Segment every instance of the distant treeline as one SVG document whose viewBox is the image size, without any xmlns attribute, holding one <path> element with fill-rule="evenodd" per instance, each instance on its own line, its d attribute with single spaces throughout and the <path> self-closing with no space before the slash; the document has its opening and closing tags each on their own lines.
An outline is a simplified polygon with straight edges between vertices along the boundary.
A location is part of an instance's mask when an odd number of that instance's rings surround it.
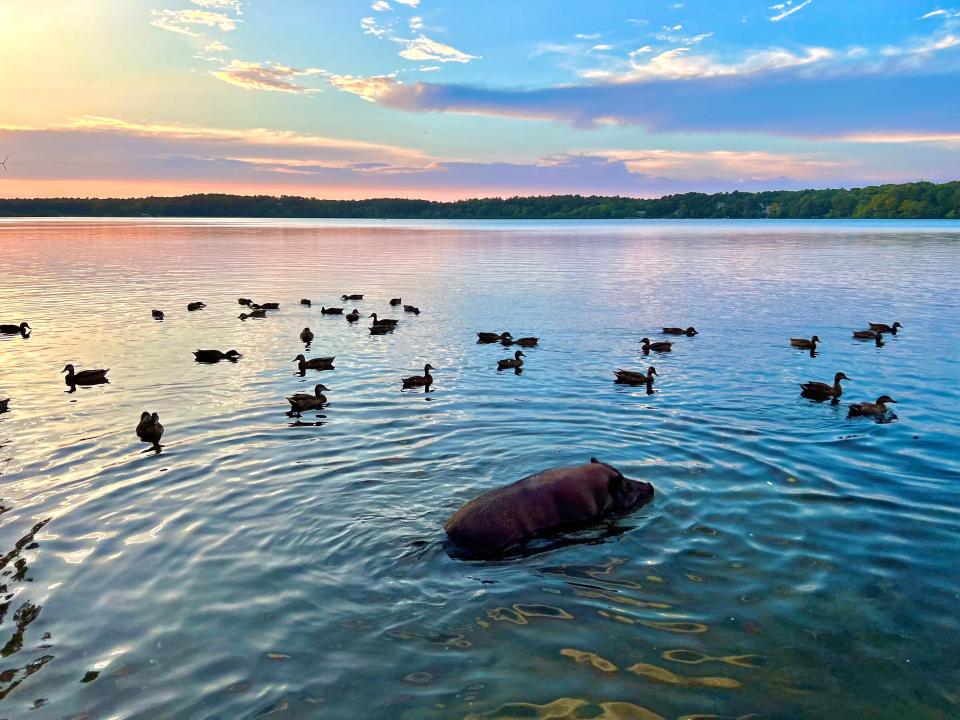
<svg viewBox="0 0 960 720">
<path fill-rule="evenodd" d="M 565 195 L 475 199 L 452 202 L 400 199 L 326 200 L 292 196 L 252 196 L 213 194 L 127 199 L 0 199 L 0 216 L 185 217 L 459 219 L 602 219 L 635 218 L 730 219 L 734 218 L 809 219 L 869 218 L 960 219 L 960 181 L 939 184 L 924 182 L 847 189 L 713 193 L 685 193 L 653 199 L 595 196 Z"/>
</svg>

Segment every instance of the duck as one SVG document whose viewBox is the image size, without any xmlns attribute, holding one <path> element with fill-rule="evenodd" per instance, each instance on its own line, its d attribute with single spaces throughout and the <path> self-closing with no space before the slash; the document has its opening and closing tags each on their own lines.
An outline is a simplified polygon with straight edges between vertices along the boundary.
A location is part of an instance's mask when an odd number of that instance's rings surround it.
<svg viewBox="0 0 960 720">
<path fill-rule="evenodd" d="M 110 369 L 99 369 L 83 370 L 77 373 L 73 365 L 68 363 L 60 373 L 66 373 L 65 384 L 72 385 L 99 384 L 106 382 L 106 375 Z"/>
<path fill-rule="evenodd" d="M 662 331 L 664 334 L 681 335 L 685 335 L 689 337 L 692 337 L 698 334 L 698 331 L 692 326 L 685 329 L 680 327 L 662 327 Z"/>
<path fill-rule="evenodd" d="M 352 312 L 346 314 L 345 317 L 347 321 L 351 323 L 356 322 L 360 319 L 360 315 L 359 311 L 355 308 Z"/>
<path fill-rule="evenodd" d="M 330 308 L 322 307 L 320 312 L 325 315 L 343 314 L 343 308 L 335 307 Z"/>
<path fill-rule="evenodd" d="M 341 294 L 341 299 L 345 301 L 348 300 L 362 300 L 364 296 L 363 294 Z"/>
<path fill-rule="evenodd" d="M 657 352 L 672 352 L 672 341 L 665 341 L 651 342 L 647 337 L 641 339 L 640 343 L 642 344 L 642 352 L 647 355 L 651 350 Z"/>
<path fill-rule="evenodd" d="M 417 306 L 409 305 L 405 304 L 403 307 L 405 312 L 406 312 L 418 315 L 420 314 L 420 310 Z"/>
<path fill-rule="evenodd" d="M 372 313 L 369 317 L 373 319 L 373 326 L 380 326 L 395 327 L 399 321 L 395 319 L 389 319 L 385 318 L 379 319 L 376 313 Z"/>
<path fill-rule="evenodd" d="M 4 413 L 8 411 L 9 407 L 10 398 L 0 400 L 0 413 Z"/>
<path fill-rule="evenodd" d="M 883 415 L 889 409 L 885 406 L 889 403 L 894 403 L 898 402 L 887 395 L 882 395 L 873 403 L 866 402 L 860 403 L 854 403 L 849 406 L 848 416 L 872 416 Z"/>
<path fill-rule="evenodd" d="M 616 382 L 624 384 L 640 385 L 643 384 L 652 385 L 654 381 L 653 377 L 659 374 L 652 365 L 646 373 L 619 369 L 615 371 Z"/>
<path fill-rule="evenodd" d="M 159 320 L 164 320 L 164 311 L 157 309 L 153 309 L 151 312 L 153 318 Z"/>
<path fill-rule="evenodd" d="M 871 330 L 865 330 L 861 331 L 853 331 L 853 338 L 860 340 L 865 340 L 874 339 L 876 347 L 882 347 L 884 344 L 883 337 L 883 333 Z"/>
<path fill-rule="evenodd" d="M 429 371 L 435 369 L 432 365 L 428 363 L 424 367 L 424 371 L 423 375 L 416 375 L 408 377 L 402 379 L 402 388 L 429 387 L 433 382 L 433 378 Z"/>
<path fill-rule="evenodd" d="M 255 309 L 272 310 L 279 310 L 280 305 L 276 302 L 267 302 L 269 303 L 251 304 L 251 307 Z"/>
<path fill-rule="evenodd" d="M 400 298 L 392 298 L 388 303 L 392 306 L 397 306 L 402 304 L 402 299 Z"/>
<path fill-rule="evenodd" d="M 305 327 L 301 332 L 299 337 L 301 341 L 308 344 L 312 342 L 315 336 L 313 332 L 308 328 L 310 327 Z"/>
<path fill-rule="evenodd" d="M 333 363 L 336 356 L 328 357 L 320 357 L 307 360 L 303 354 L 299 354 L 293 361 L 298 363 L 298 368 L 301 373 L 308 369 L 321 370 L 330 370 L 334 369 Z"/>
<path fill-rule="evenodd" d="M 254 318 L 259 319 L 266 318 L 267 314 L 265 309 L 254 309 L 249 313 L 241 313 L 238 317 L 243 321 L 249 318 Z"/>
<path fill-rule="evenodd" d="M 165 429 L 159 421 L 159 415 L 156 413 L 143 412 L 136 428 L 136 435 L 143 441 L 158 445 Z"/>
<path fill-rule="evenodd" d="M 188 303 L 187 308 L 188 311 L 194 311 L 202 309 L 206 307 L 205 303 L 201 301 L 194 302 Z"/>
<path fill-rule="evenodd" d="M 522 359 L 525 355 L 523 352 L 518 350 L 514 353 L 514 358 L 503 359 L 497 361 L 497 370 L 521 368 L 524 363 Z"/>
<path fill-rule="evenodd" d="M 503 341 L 508 339 L 512 340 L 512 334 L 506 331 L 501 333 L 485 332 L 477 332 L 476 334 L 478 338 L 478 343 L 493 343 L 499 341 L 503 342 Z"/>
<path fill-rule="evenodd" d="M 817 335 L 813 335 L 811 339 L 808 340 L 803 338 L 791 338 L 790 341 L 791 346 L 802 349 L 815 350 L 817 344 L 821 342 L 819 337 Z"/>
<path fill-rule="evenodd" d="M 383 335 L 388 334 L 393 332 L 396 326 L 388 325 L 374 325 L 369 328 L 371 335 Z"/>
<path fill-rule="evenodd" d="M 511 340 L 513 344 L 519 345 L 528 348 L 537 346 L 539 339 L 538 337 L 529 336 Z"/>
<path fill-rule="evenodd" d="M 841 380 L 851 380 L 842 372 L 837 372 L 835 376 L 833 385 L 824 382 L 810 381 L 801 385 L 801 396 L 811 399 L 819 401 L 830 399 L 837 400 L 842 394 Z"/>
<path fill-rule="evenodd" d="M 0 324 L 0 334 L 19 334 L 26 337 L 32 329 L 28 323 L 25 321 L 18 324 Z"/>
<path fill-rule="evenodd" d="M 896 335 L 897 334 L 897 330 L 903 327 L 899 322 L 895 322 L 891 325 L 880 323 L 869 323 L 869 327 L 874 331 Z"/>
<path fill-rule="evenodd" d="M 210 363 L 218 362 L 225 359 L 231 361 L 235 361 L 243 356 L 239 352 L 233 349 L 223 352 L 219 350 L 211 349 L 199 349 L 193 352 L 196 361 Z"/>
<path fill-rule="evenodd" d="M 249 306 L 252 304 L 252 300 L 248 298 L 245 298 L 241 297 L 239 298 L 238 299 L 238 304 L 245 306 Z"/>
<path fill-rule="evenodd" d="M 313 302 L 309 299 L 304 298 L 300 300 L 300 304 L 307 307 L 311 307 Z"/>
<path fill-rule="evenodd" d="M 291 412 L 301 412 L 307 410 L 316 409 L 327 403 L 327 398 L 323 395 L 323 391 L 330 391 L 324 384 L 317 384 L 313 395 L 302 393 L 298 393 L 288 397 L 287 399 L 291 406 Z"/>
</svg>

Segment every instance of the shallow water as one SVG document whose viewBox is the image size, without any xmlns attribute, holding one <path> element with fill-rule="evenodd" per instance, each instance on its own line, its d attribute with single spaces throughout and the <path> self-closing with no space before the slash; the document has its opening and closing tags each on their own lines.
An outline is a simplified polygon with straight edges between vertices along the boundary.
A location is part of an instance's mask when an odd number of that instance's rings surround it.
<svg viewBox="0 0 960 720">
<path fill-rule="evenodd" d="M 147 221 L 0 221 L 0 322 L 30 321 L 32 336 L 0 338 L 0 398 L 12 396 L 10 412 L 0 415 L 0 591 L 0 718 L 349 718 L 575 717 L 952 718 L 960 714 L 960 472 L 958 290 L 960 223 L 464 223 Z M 442 521 L 467 498 L 546 467 L 584 462 L 593 454 L 656 486 L 655 501 L 610 529 L 582 531 L 573 544 L 494 564 L 451 559 L 443 545 Z M 379 337 L 319 310 L 346 292 L 365 292 L 359 310 L 402 319 L 395 333 Z M 520 375 L 494 370 L 507 348 L 475 344 L 474 330 L 542 337 Z M 697 326 L 698 338 L 678 338 L 671 354 L 644 359 L 636 342 L 665 324 Z M 800 399 L 798 382 L 830 379 L 840 369 L 851 377 L 839 407 Z M 294 375 L 300 328 L 309 325 L 317 335 L 308 355 L 337 355 L 335 371 Z M 897 399 L 895 422 L 847 419 L 845 404 L 887 393 Z M 284 398 L 320 382 L 330 387 L 328 406 L 294 421 Z M 59 371 L 69 361 L 81 368 L 110 367 L 110 384 L 68 392 Z M 160 455 L 138 442 L 133 430 L 143 409 L 157 411 L 167 429 Z M 612 370 L 654 364 L 660 374 L 654 393 L 614 384 Z M 883 348 L 850 339 L 868 320 L 905 325 Z M 237 296 L 282 303 L 268 319 L 239 322 Z M 399 380 L 429 362 L 436 366 L 434 391 L 401 392 Z M 190 352 L 198 347 L 241 350 L 239 363 L 196 364 Z M 818 357 L 788 347 L 788 338 L 815 334 L 824 340 Z M 396 295 L 424 310 L 417 318 L 388 307 Z M 184 309 L 194 299 L 209 305 L 197 313 Z"/>
</svg>

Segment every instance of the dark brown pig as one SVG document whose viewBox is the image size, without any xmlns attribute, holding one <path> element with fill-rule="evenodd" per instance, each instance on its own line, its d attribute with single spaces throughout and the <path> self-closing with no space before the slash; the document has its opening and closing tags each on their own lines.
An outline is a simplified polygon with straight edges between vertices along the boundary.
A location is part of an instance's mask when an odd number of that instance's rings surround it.
<svg viewBox="0 0 960 720">
<path fill-rule="evenodd" d="M 456 545 L 473 554 L 488 555 L 535 538 L 629 513 L 653 499 L 654 489 L 649 483 L 629 479 L 613 467 L 592 458 L 590 463 L 578 466 L 550 469 L 522 479 L 510 485 L 489 491 L 469 501 L 450 517 L 445 525 L 445 532 Z"/>
</svg>

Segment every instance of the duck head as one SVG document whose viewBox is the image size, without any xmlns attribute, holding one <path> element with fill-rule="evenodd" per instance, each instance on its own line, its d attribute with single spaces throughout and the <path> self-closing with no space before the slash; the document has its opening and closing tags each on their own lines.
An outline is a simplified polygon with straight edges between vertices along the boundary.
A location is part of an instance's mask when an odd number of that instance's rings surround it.
<svg viewBox="0 0 960 720">
<path fill-rule="evenodd" d="M 695 328 L 691 326 L 686 329 L 685 334 L 690 337 L 694 336 L 698 334 L 698 332 Z"/>
<path fill-rule="evenodd" d="M 879 405 L 883 405 L 891 403 L 896 403 L 898 402 L 887 395 L 883 395 L 877 399 L 875 404 Z"/>
<path fill-rule="evenodd" d="M 294 359 L 292 362 L 305 362 L 305 356 L 302 354 L 298 354 Z"/>
<path fill-rule="evenodd" d="M 525 357 L 525 355 L 521 350 L 520 352 L 519 350 L 515 352 L 515 359 L 519 360 L 521 357 Z"/>
<path fill-rule="evenodd" d="M 851 379 L 842 372 L 839 372 L 835 374 L 835 383 L 839 383 L 842 380 L 849 380 Z"/>
<path fill-rule="evenodd" d="M 657 376 L 658 374 L 655 368 L 656 367 L 650 366 L 648 369 L 648 377 Z"/>
<path fill-rule="evenodd" d="M 232 349 L 225 352 L 224 356 L 228 358 L 233 359 L 241 357 L 240 353 L 234 349 Z"/>
<path fill-rule="evenodd" d="M 61 372 L 62 373 L 66 373 L 70 374 L 74 373 L 75 369 L 73 365 L 74 364 L 67 364 Z"/>
<path fill-rule="evenodd" d="M 29 324 L 25 321 L 20 323 L 19 328 L 20 326 L 21 333 L 25 334 L 32 329 Z"/>
<path fill-rule="evenodd" d="M 428 363 L 424 367 L 425 374 L 426 373 L 435 369 L 432 365 Z"/>
<path fill-rule="evenodd" d="M 315 395 L 319 398 L 323 391 L 329 391 L 329 388 L 322 384 L 317 384 L 315 387 Z"/>
<path fill-rule="evenodd" d="M 821 341 L 818 335 L 814 335 L 811 339 L 811 343 L 813 344 L 820 343 Z"/>
</svg>

